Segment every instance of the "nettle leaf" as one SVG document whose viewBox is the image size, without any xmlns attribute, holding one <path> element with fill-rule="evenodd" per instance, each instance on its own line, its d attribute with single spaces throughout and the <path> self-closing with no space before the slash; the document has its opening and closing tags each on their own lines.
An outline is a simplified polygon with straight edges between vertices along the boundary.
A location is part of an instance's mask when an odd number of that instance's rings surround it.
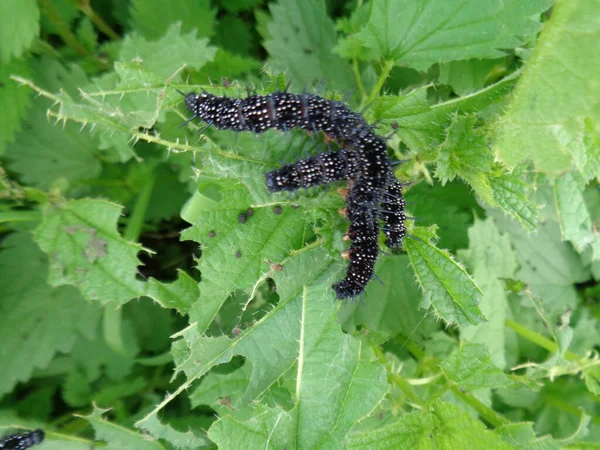
<svg viewBox="0 0 600 450">
<path fill-rule="evenodd" d="M 539 16 L 552 5 L 552 0 L 535 0 L 524 3 L 519 0 L 489 0 L 483 4 L 476 0 L 427 0 L 409 1 L 379 0 L 373 3 L 369 22 L 357 36 L 381 58 L 421 70 L 425 70 L 434 63 L 474 58 L 497 58 L 505 55 L 503 50 L 518 47 L 522 41 L 517 37 L 533 34 L 540 30 Z"/>
<path fill-rule="evenodd" d="M 209 438 L 222 448 L 255 448 L 268 446 L 298 448 L 341 448 L 345 437 L 355 423 L 372 411 L 388 390 L 384 369 L 375 361 L 372 353 L 358 338 L 342 333 L 336 319 L 336 309 L 331 307 L 333 296 L 326 285 L 313 284 L 310 288 L 305 286 L 301 295 L 300 333 L 294 337 L 298 340 L 295 392 L 295 405 L 289 413 L 281 409 L 273 409 L 264 414 L 259 408 L 252 419 L 241 423 L 230 416 L 225 416 L 213 424 L 209 431 Z M 270 422 L 276 417 L 281 423 L 281 430 L 274 430 L 276 435 L 272 441 Z M 239 439 L 244 433 L 247 439 Z"/>
<path fill-rule="evenodd" d="M 0 43 L 0 63 L 7 63 L 13 57 L 19 58 L 32 44 L 35 38 L 38 36 L 40 28 L 39 24 L 40 16 L 40 12 L 36 0 L 3 0 L 0 5 Z"/>
<path fill-rule="evenodd" d="M 26 90 L 19 87 L 18 83 L 10 78 L 11 75 L 18 74 L 28 78 L 31 74 L 31 68 L 28 62 L 15 59 L 8 64 L 0 64 L 0 123 L 3 125 L 0 128 L 0 156 L 4 153 L 7 143 L 12 141 L 15 135 L 21 128 L 21 122 L 27 109 L 31 103 L 31 94 Z"/>
<path fill-rule="evenodd" d="M 600 70 L 600 59 L 588 57 L 595 52 L 595 44 L 600 38 L 600 26 L 594 19 L 600 6 L 599 0 L 577 0 L 569 2 L 558 2 L 553 9 L 551 18 L 547 23 L 536 48 L 524 71 L 505 114 L 498 125 L 496 143 L 496 149 L 507 164 L 513 166 L 524 160 L 532 160 L 538 170 L 554 175 L 559 175 L 574 165 L 588 179 L 597 176 L 599 147 L 597 137 L 600 118 L 600 91 L 594 77 Z"/>
<path fill-rule="evenodd" d="M 80 126 L 74 123 L 58 124 L 47 119 L 45 111 L 36 107 L 31 110 L 24 127 L 14 143 L 9 145 L 7 150 L 8 166 L 11 170 L 21 175 L 21 179 L 30 185 L 47 189 L 60 177 L 72 182 L 91 179 L 99 176 L 101 169 L 100 155 L 97 146 L 97 142 L 88 135 L 81 133 Z"/>
<path fill-rule="evenodd" d="M 389 257 L 380 257 L 375 272 L 382 283 L 374 281 L 369 284 L 365 291 L 365 305 L 358 302 L 345 302 L 340 309 L 340 321 L 345 328 L 354 329 L 361 325 L 369 329 L 396 335 L 400 333 L 406 336 L 413 336 L 418 325 L 418 334 L 425 334 L 431 325 L 436 326 L 432 317 L 423 323 L 424 312 L 418 308 L 422 295 L 415 281 L 414 273 L 411 269 L 408 255 L 396 255 Z"/>
<path fill-rule="evenodd" d="M 410 449 L 425 450 L 437 448 L 466 448 L 476 450 L 513 450 L 512 446 L 503 442 L 495 433 L 486 429 L 485 425 L 456 406 L 437 399 L 427 410 L 405 414 L 394 424 L 372 431 L 353 433 L 347 440 L 347 448 L 354 450 L 365 450 Z"/>
<path fill-rule="evenodd" d="M 417 239 L 407 239 L 404 244 L 414 270 L 417 281 L 423 291 L 424 297 L 421 303 L 423 307 L 432 307 L 437 316 L 449 324 L 455 324 L 462 326 L 469 323 L 475 325 L 486 320 L 478 306 L 481 300 L 482 292 L 462 266 L 454 260 L 447 251 L 439 249 L 428 241 L 432 236 L 431 231 L 418 228 L 414 230 Z"/>
<path fill-rule="evenodd" d="M 557 209 L 560 220 L 562 233 L 565 240 L 569 240 L 580 253 L 589 246 L 592 250 L 592 256 L 593 260 L 600 260 L 600 234 L 593 229 L 591 217 L 583 195 L 585 188 L 585 180 L 580 177 L 575 173 L 568 173 L 556 180 L 554 187 L 555 199 Z"/>
<path fill-rule="evenodd" d="M 483 314 L 488 318 L 488 322 L 474 326 L 467 325 L 461 329 L 461 336 L 471 342 L 480 343 L 486 346 L 493 362 L 500 368 L 504 368 L 506 363 L 505 350 L 505 324 L 507 299 L 502 278 L 513 278 L 517 267 L 516 255 L 511 246 L 510 239 L 507 235 L 502 235 L 495 225 L 493 219 L 489 218 L 483 221 L 476 219 L 474 224 L 469 229 L 469 249 L 459 251 L 459 256 L 468 263 L 474 278 L 484 294 L 479 305 Z"/>
<path fill-rule="evenodd" d="M 319 285 L 322 294 L 317 297 L 317 307 L 328 317 L 335 317 L 336 311 L 332 297 L 334 295 L 329 286 L 341 268 L 331 258 L 325 250 L 317 246 L 296 252 L 282 264 L 284 270 L 275 272 L 273 276 L 278 287 L 279 303 L 256 323 L 234 338 L 226 336 L 214 337 L 203 337 L 196 322 L 178 334 L 181 339 L 174 343 L 172 351 L 178 372 L 184 372 L 187 378 L 186 382 L 170 395 L 153 411 L 135 426 L 146 428 L 146 423 L 150 420 L 170 401 L 180 393 L 185 391 L 193 382 L 204 375 L 214 366 L 228 362 L 236 354 L 246 356 L 246 363 L 252 366 L 252 375 L 248 386 L 244 394 L 236 403 L 236 407 L 244 406 L 261 395 L 296 364 L 298 360 L 303 323 L 301 319 L 304 305 L 303 286 Z M 278 343 L 275 345 L 264 345 L 265 342 Z"/>
<path fill-rule="evenodd" d="M 106 201 L 93 199 L 81 199 L 58 202 L 54 204 L 49 203 L 44 206 L 44 216 L 42 222 L 35 232 L 36 241 L 51 260 L 49 282 L 53 286 L 72 284 L 79 288 L 86 299 L 99 301 L 103 303 L 112 302 L 123 304 L 133 298 L 143 295 L 147 289 L 145 283 L 136 278 L 137 267 L 141 264 L 136 254 L 143 249 L 140 245 L 125 240 L 117 230 L 117 222 L 122 210 L 120 206 Z"/>
<path fill-rule="evenodd" d="M 467 95 L 478 91 L 484 89 L 487 76 L 495 67 L 503 64 L 505 59 L 472 59 L 464 60 L 454 61 L 440 65 L 440 70 L 439 81 L 452 87 L 453 91 L 459 96 Z"/>
<path fill-rule="evenodd" d="M 427 100 L 427 87 L 418 88 L 405 95 L 393 96 L 383 96 L 374 101 L 372 108 L 373 119 L 381 121 L 382 126 L 385 131 L 396 129 L 399 137 L 411 150 L 421 153 L 432 149 L 444 141 L 447 128 L 453 119 L 455 113 L 477 113 L 489 106 L 502 100 L 514 85 L 516 75 L 512 75 L 495 84 L 475 93 L 463 97 L 432 105 Z"/>
<path fill-rule="evenodd" d="M 504 440 L 507 443 L 520 450 L 557 450 L 563 447 L 549 435 L 537 438 L 532 423 L 515 423 L 502 426 L 495 429 L 494 432 Z"/>
<path fill-rule="evenodd" d="M 202 186 L 202 194 L 198 192 L 190 199 L 182 213 L 182 218 L 193 225 L 182 233 L 182 239 L 195 241 L 201 243 L 203 251 L 198 267 L 202 274 L 202 282 L 200 286 L 200 301 L 190 313 L 191 320 L 197 321 L 200 329 L 205 330 L 210 324 L 226 299 L 235 291 L 241 289 L 249 291 L 255 284 L 261 282 L 270 271 L 269 261 L 281 262 L 294 250 L 302 247 L 302 236 L 310 230 L 310 226 L 300 212 L 289 205 L 279 206 L 280 214 L 274 213 L 274 205 L 252 205 L 252 199 L 244 185 L 232 180 L 224 180 Z M 251 208 L 253 213 L 246 223 L 240 223 L 239 216 Z"/>
<path fill-rule="evenodd" d="M 464 179 L 485 202 L 494 205 L 494 200 L 488 178 L 492 169 L 494 157 L 488 149 L 485 138 L 481 131 L 473 129 L 478 119 L 474 116 L 459 116 L 455 115 L 452 120 L 447 131 L 446 140 L 440 145 L 436 162 L 435 175 L 445 184 L 458 176 Z"/>
<path fill-rule="evenodd" d="M 93 338 L 100 315 L 98 306 L 84 302 L 78 291 L 71 287 L 53 288 L 46 283 L 48 268 L 48 259 L 34 243 L 30 234 L 21 232 L 9 236 L 3 240 L 0 255 L 0 345 L 0 397 L 11 390 L 17 382 L 29 380 L 34 369 L 47 367 L 57 352 L 67 353 L 71 351 L 78 338 L 82 336 Z"/>
<path fill-rule="evenodd" d="M 89 416 L 80 416 L 88 421 L 94 429 L 96 436 L 96 440 L 108 442 L 104 448 L 112 450 L 122 449 L 129 450 L 164 450 L 164 448 L 158 441 L 153 441 L 133 430 L 127 429 L 120 425 L 110 422 L 101 416 L 109 410 L 103 410 L 95 406 L 93 411 Z"/>
<path fill-rule="evenodd" d="M 270 5 L 270 9 L 273 19 L 268 25 L 269 38 L 264 45 L 271 57 L 270 64 L 279 71 L 285 71 L 296 89 L 301 89 L 307 86 L 313 86 L 326 78 L 329 85 L 342 93 L 355 87 L 355 82 L 350 65 L 331 52 L 336 42 L 336 35 L 334 25 L 327 13 L 325 2 L 321 0 L 309 0 L 298 2 L 291 0 L 280 0 Z"/>
<path fill-rule="evenodd" d="M 216 51 L 214 47 L 208 46 L 208 38 L 198 38 L 196 29 L 186 34 L 183 33 L 180 23 L 170 27 L 161 39 L 153 42 L 149 41 L 138 35 L 128 35 L 123 42 L 120 50 L 119 57 L 123 62 L 136 61 L 146 70 L 164 78 L 171 76 L 184 65 L 198 69 L 208 62 L 213 60 Z"/>
<path fill-rule="evenodd" d="M 210 0 L 185 0 L 167 4 L 150 2 L 145 0 L 133 0 L 130 4 L 130 11 L 131 19 L 130 24 L 134 30 L 140 33 L 147 39 L 152 40 L 156 40 L 162 37 L 172 24 L 178 22 L 182 22 L 182 31 L 187 33 L 193 30 L 197 30 L 199 37 L 210 37 L 213 33 L 216 10 L 212 9 Z"/>
<path fill-rule="evenodd" d="M 489 215 L 493 216 L 498 229 L 508 235 L 516 252 L 520 268 L 517 274 L 517 278 L 527 283 L 533 293 L 544 300 L 544 306 L 549 312 L 555 309 L 564 311 L 566 307 L 575 308 L 578 302 L 578 297 L 573 284 L 584 282 L 590 278 L 589 269 L 585 267 L 578 255 L 569 244 L 562 241 L 558 224 L 550 222 L 541 225 L 537 234 L 529 234 L 516 223 L 494 211 L 488 211 Z"/>
<path fill-rule="evenodd" d="M 495 365 L 488 350 L 484 344 L 462 342 L 442 363 L 440 367 L 447 379 L 462 388 L 474 390 L 485 388 L 494 388 L 510 386 L 512 383 L 499 367 Z"/>
<path fill-rule="evenodd" d="M 521 169 L 517 169 L 510 173 L 506 172 L 492 177 L 489 180 L 492 193 L 495 204 L 506 214 L 517 220 L 524 229 L 529 232 L 536 230 L 537 226 L 539 206 L 533 199 L 535 198 L 535 183 L 526 179 L 526 172 Z"/>
</svg>

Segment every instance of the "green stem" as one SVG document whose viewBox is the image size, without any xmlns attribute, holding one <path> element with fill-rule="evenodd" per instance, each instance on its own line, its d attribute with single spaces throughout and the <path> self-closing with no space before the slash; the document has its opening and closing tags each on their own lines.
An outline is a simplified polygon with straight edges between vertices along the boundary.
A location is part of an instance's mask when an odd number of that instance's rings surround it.
<svg viewBox="0 0 600 450">
<path fill-rule="evenodd" d="M 61 16 L 59 12 L 53 4 L 51 0 L 39 0 L 46 15 L 56 28 L 59 35 L 65 44 L 66 44 L 78 54 L 84 56 L 88 56 L 88 52 L 77 40 L 76 36 L 71 31 L 68 25 Z"/>
<path fill-rule="evenodd" d="M 105 340 L 110 348 L 117 353 L 123 355 L 127 354 L 123 340 L 122 333 L 122 313 L 123 311 L 120 305 L 111 302 L 105 306 L 104 311 L 103 329 Z"/>
<path fill-rule="evenodd" d="M 367 100 L 367 104 L 373 102 L 377 97 L 395 64 L 395 61 L 386 61 L 384 65 L 383 69 L 376 84 Z"/>
<path fill-rule="evenodd" d="M 468 392 L 462 390 L 457 386 L 452 386 L 452 392 L 470 406 L 486 421 L 495 428 L 512 423 L 511 422 L 482 403 L 478 399 Z"/>
<path fill-rule="evenodd" d="M 505 322 L 505 326 L 514 331 L 522 337 L 551 352 L 554 353 L 559 351 L 558 345 L 550 340 L 514 321 L 506 318 Z M 581 359 L 581 357 L 573 352 L 568 351 L 564 354 L 566 359 L 572 361 L 576 361 Z"/>
<path fill-rule="evenodd" d="M 4 212 L 0 212 L 0 223 L 15 222 L 36 222 L 41 220 L 41 213 L 38 211 L 8 211 Z"/>
<path fill-rule="evenodd" d="M 132 212 L 123 235 L 126 240 L 133 241 L 138 241 L 144 222 L 151 198 L 155 182 L 155 177 L 154 172 L 150 172 L 133 207 Z"/>
<path fill-rule="evenodd" d="M 89 0 L 73 0 L 77 5 L 82 12 L 87 16 L 98 29 L 112 40 L 117 41 L 121 38 L 101 17 L 97 15 L 91 6 Z"/>
<path fill-rule="evenodd" d="M 358 60 L 355 58 L 353 58 L 352 68 L 353 68 L 354 75 L 356 79 L 357 85 L 361 94 L 361 100 L 364 101 L 367 95 L 362 82 L 358 65 Z"/>
</svg>

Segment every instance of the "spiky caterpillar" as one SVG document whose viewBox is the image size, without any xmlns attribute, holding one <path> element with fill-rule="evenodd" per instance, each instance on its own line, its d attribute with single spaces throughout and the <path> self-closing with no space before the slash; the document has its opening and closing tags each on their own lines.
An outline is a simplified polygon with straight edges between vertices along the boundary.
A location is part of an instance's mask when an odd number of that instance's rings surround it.
<svg viewBox="0 0 600 450">
<path fill-rule="evenodd" d="M 267 186 L 271 192 L 315 186 L 345 179 L 352 183 L 348 196 L 347 216 L 350 221 L 348 236 L 352 243 L 347 255 L 350 261 L 345 279 L 333 286 L 338 298 L 350 298 L 361 294 L 372 276 L 378 253 L 379 216 L 380 200 L 384 200 L 386 215 L 382 217 L 389 242 L 397 248 L 404 234 L 399 235 L 400 218 L 404 217 L 403 213 L 393 213 L 395 193 L 386 194 L 388 187 L 393 185 L 395 178 L 390 179 L 390 166 L 384 139 L 376 135 L 361 115 L 352 111 L 341 102 L 326 99 L 314 94 L 292 94 L 285 92 L 276 92 L 265 96 L 251 95 L 243 99 L 219 97 L 204 92 L 186 94 L 185 99 L 186 106 L 194 115 L 190 120 L 196 118 L 219 129 L 260 133 L 272 128 L 286 131 L 293 128 L 300 128 L 310 132 L 322 131 L 333 139 L 343 142 L 345 150 L 326 153 L 285 166 L 266 175 Z"/>
<path fill-rule="evenodd" d="M 0 450 L 25 450 L 35 445 L 40 444 L 44 439 L 45 435 L 42 429 L 33 430 L 33 431 L 10 435 L 0 439 Z"/>
</svg>

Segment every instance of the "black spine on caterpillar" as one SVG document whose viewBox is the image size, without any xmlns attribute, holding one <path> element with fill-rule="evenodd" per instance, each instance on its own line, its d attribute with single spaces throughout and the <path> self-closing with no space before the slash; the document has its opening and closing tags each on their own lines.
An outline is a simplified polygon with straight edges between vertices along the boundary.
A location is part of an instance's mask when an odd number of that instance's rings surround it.
<svg viewBox="0 0 600 450">
<path fill-rule="evenodd" d="M 343 149 L 339 151 L 322 153 L 312 157 L 299 160 L 292 164 L 285 165 L 278 169 L 265 174 L 266 185 L 270 193 L 285 191 L 294 191 L 300 188 L 307 188 L 316 186 L 354 178 L 358 171 L 356 154 L 350 150 Z"/>
<path fill-rule="evenodd" d="M 7 436 L 0 440 L 0 450 L 25 450 L 35 445 L 40 444 L 44 440 L 45 434 L 42 429 L 38 429 L 31 431 Z"/>
<path fill-rule="evenodd" d="M 381 202 L 380 217 L 384 224 L 383 231 L 386 237 L 386 246 L 391 249 L 395 250 L 399 250 L 402 246 L 403 239 L 406 234 L 405 219 L 405 202 L 402 191 L 402 184 L 390 173 L 389 181 Z"/>
</svg>

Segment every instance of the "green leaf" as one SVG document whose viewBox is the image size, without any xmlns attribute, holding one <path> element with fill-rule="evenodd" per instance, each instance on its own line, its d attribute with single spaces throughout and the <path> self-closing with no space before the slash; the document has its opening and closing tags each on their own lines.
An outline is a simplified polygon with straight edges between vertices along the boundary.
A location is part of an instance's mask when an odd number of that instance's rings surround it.
<svg viewBox="0 0 600 450">
<path fill-rule="evenodd" d="M 425 334 L 431 326 L 437 326 L 432 319 L 423 323 L 426 312 L 417 307 L 422 296 L 414 279 L 414 274 L 410 267 L 408 255 L 395 255 L 391 257 L 385 257 L 377 264 L 375 272 L 382 283 L 373 282 L 368 285 L 365 292 L 365 301 L 366 307 L 359 302 L 350 302 L 344 303 L 340 311 L 340 322 L 347 328 L 353 329 L 361 325 L 369 329 L 396 335 L 400 333 L 407 337 L 413 335 L 418 323 L 418 334 Z"/>
<path fill-rule="evenodd" d="M 302 244 L 302 237 L 308 226 L 306 219 L 289 205 L 282 206 L 282 214 L 273 213 L 273 205 L 253 205 L 252 200 L 246 188 L 238 182 L 230 180 L 203 186 L 204 195 L 198 192 L 190 199 L 182 213 L 182 218 L 193 225 L 182 233 L 182 239 L 198 241 L 203 247 L 203 255 L 198 264 L 202 277 L 200 300 L 190 313 L 192 321 L 197 321 L 200 329 L 205 330 L 213 320 L 218 311 L 227 298 L 236 290 L 249 290 L 256 284 L 261 282 L 270 271 L 268 261 L 281 262 L 292 250 L 300 248 Z M 248 223 L 239 223 L 238 216 L 249 209 L 253 209 L 253 215 L 248 219 Z M 207 197 L 207 191 L 212 192 L 213 198 Z"/>
<path fill-rule="evenodd" d="M 156 40 L 162 37 L 172 24 L 180 21 L 183 33 L 187 33 L 197 29 L 199 37 L 211 37 L 213 32 L 216 10 L 212 9 L 210 0 L 180 0 L 176 2 L 166 4 L 158 0 L 133 0 L 130 4 L 131 26 L 149 40 Z"/>
<path fill-rule="evenodd" d="M 85 302 L 77 290 L 71 287 L 52 288 L 46 282 L 48 267 L 47 257 L 37 247 L 28 233 L 21 232 L 12 235 L 3 240 L 0 255 L 0 345 L 0 397 L 11 390 L 17 382 L 29 380 L 35 368 L 46 368 L 57 352 L 67 353 L 71 351 L 78 337 L 85 336 L 93 338 L 99 318 L 99 310 L 97 306 Z"/>
<path fill-rule="evenodd" d="M 11 79 L 10 76 L 15 74 L 27 77 L 31 76 L 31 70 L 30 66 L 27 62 L 14 59 L 8 64 L 4 65 L 0 64 L 0 122 L 2 125 L 0 128 L 0 156 L 5 152 L 7 143 L 11 142 L 16 134 L 21 128 L 21 123 L 27 109 L 31 103 L 31 96 L 27 89 L 20 88 L 17 82 Z"/>
<path fill-rule="evenodd" d="M 156 441 L 149 440 L 147 436 L 144 436 L 132 430 L 127 429 L 119 425 L 110 422 L 101 416 L 109 410 L 104 410 L 94 407 L 93 413 L 88 416 L 83 416 L 93 427 L 96 435 L 96 439 L 106 441 L 107 445 L 104 447 L 108 450 L 164 450 L 164 447 Z"/>
<path fill-rule="evenodd" d="M 446 378 L 460 387 L 469 390 L 473 390 L 485 388 L 491 388 L 506 387 L 513 384 L 503 372 L 492 360 L 490 353 L 484 344 L 463 342 L 441 363 L 441 368 Z"/>
<path fill-rule="evenodd" d="M 275 69 L 286 73 L 288 78 L 296 89 L 301 89 L 307 86 L 314 86 L 326 78 L 329 85 L 342 93 L 354 88 L 355 83 L 350 65 L 340 58 L 331 53 L 336 41 L 336 35 L 334 26 L 327 14 L 324 0 L 307 0 L 300 2 L 293 0 L 280 0 L 270 5 L 270 10 L 273 18 L 268 26 L 269 38 L 264 44 L 271 58 L 270 65 Z"/>
<path fill-rule="evenodd" d="M 585 181 L 575 173 L 568 173 L 557 179 L 554 188 L 555 201 L 560 221 L 563 238 L 570 241 L 580 254 L 589 246 L 592 250 L 592 260 L 600 260 L 600 235 L 593 229 L 591 217 L 583 195 L 585 187 Z"/>
<path fill-rule="evenodd" d="M 40 12 L 36 0 L 3 0 L 0 5 L 0 64 L 8 63 L 13 56 L 19 58 L 32 44 L 34 40 L 39 34 L 39 29 Z"/>
<path fill-rule="evenodd" d="M 454 61 L 440 65 L 440 72 L 439 79 L 440 83 L 450 85 L 455 93 L 459 96 L 467 95 L 481 90 L 485 87 L 486 78 L 495 67 L 500 65 L 505 61 L 502 59 L 473 59 L 469 60 L 464 60 Z"/>
<path fill-rule="evenodd" d="M 374 431 L 353 433 L 347 441 L 347 448 L 353 450 L 385 450 L 389 449 L 410 450 L 450 449 L 491 450 L 509 450 L 514 448 L 504 442 L 480 422 L 454 405 L 437 400 L 427 410 L 404 414 L 397 422 Z"/>
<path fill-rule="evenodd" d="M 217 29 L 217 37 L 216 42 L 219 46 L 236 54 L 250 56 L 253 44 L 253 37 L 251 33 L 251 26 L 235 14 L 229 14 L 221 17 Z"/>
<path fill-rule="evenodd" d="M 440 145 L 436 163 L 437 164 L 435 174 L 444 184 L 458 176 L 464 179 L 485 202 L 493 205 L 494 201 L 488 178 L 492 169 L 494 157 L 488 149 L 486 141 L 480 130 L 473 129 L 478 119 L 474 116 L 454 116 L 447 131 L 446 140 Z"/>
<path fill-rule="evenodd" d="M 194 304 L 198 301 L 200 293 L 198 283 L 183 271 L 178 271 L 178 278 L 175 282 L 169 283 L 163 283 L 153 278 L 149 279 L 148 292 L 145 294 L 160 303 L 163 308 L 172 308 L 176 309 L 183 314 L 187 314 L 191 309 Z"/>
<path fill-rule="evenodd" d="M 461 336 L 471 342 L 485 345 L 493 361 L 497 367 L 504 368 L 506 364 L 505 349 L 505 324 L 507 299 L 502 278 L 513 278 L 517 267 L 516 255 L 512 247 L 508 236 L 500 234 L 492 218 L 481 221 L 476 219 L 474 224 L 469 229 L 469 250 L 459 251 L 459 256 L 467 262 L 473 273 L 473 277 L 484 294 L 479 305 L 483 314 L 488 318 L 488 322 L 474 326 L 467 325 L 461 329 Z"/>
<path fill-rule="evenodd" d="M 184 65 L 198 69 L 208 62 L 213 60 L 216 51 L 214 47 L 208 46 L 208 38 L 197 38 L 197 33 L 195 29 L 186 34 L 182 29 L 181 25 L 174 25 L 169 27 L 166 33 L 159 41 L 153 42 L 148 41 L 139 35 L 128 35 L 123 42 L 119 55 L 120 60 L 126 62 L 134 61 L 139 63 L 142 68 L 165 79 L 171 76 Z"/>
<path fill-rule="evenodd" d="M 557 450 L 562 447 L 549 435 L 543 437 L 537 438 L 535 432 L 531 423 L 516 423 L 505 425 L 496 429 L 495 433 L 508 443 L 514 447 L 523 450 Z"/>
<path fill-rule="evenodd" d="M 437 316 L 449 324 L 457 324 L 461 327 L 469 322 L 474 325 L 486 320 L 478 306 L 481 300 L 482 292 L 461 265 L 455 261 L 447 251 L 441 250 L 429 242 L 422 240 L 429 236 L 429 231 L 422 230 L 416 233 L 418 239 L 407 239 L 404 244 L 419 284 L 423 290 L 424 298 L 420 305 L 427 307 L 432 307 Z"/>
<path fill-rule="evenodd" d="M 229 0 L 222 5 L 224 9 L 232 13 L 237 13 L 243 11 L 247 11 L 252 9 L 258 6 L 262 3 L 262 0 Z"/>
<path fill-rule="evenodd" d="M 375 120 L 380 120 L 386 129 L 397 128 L 398 137 L 412 150 L 416 152 L 425 152 L 442 143 L 445 138 L 446 130 L 453 117 L 452 113 L 476 113 L 503 99 L 515 83 L 515 76 L 511 76 L 482 90 L 467 96 L 432 105 L 427 100 L 427 87 L 418 88 L 405 95 L 395 96 L 382 96 L 375 101 L 372 107 L 373 115 Z"/>
<path fill-rule="evenodd" d="M 573 284 L 584 282 L 590 278 L 589 270 L 585 267 L 578 256 L 568 243 L 562 242 L 558 225 L 552 222 L 548 222 L 540 226 L 537 234 L 530 234 L 525 231 L 515 222 L 508 219 L 494 211 L 488 211 L 493 217 L 499 230 L 508 234 L 515 250 L 520 268 L 517 274 L 517 278 L 527 283 L 533 294 L 544 300 L 544 306 L 548 312 L 554 310 L 563 310 L 567 307 L 574 308 L 578 302 L 577 294 Z"/>
<path fill-rule="evenodd" d="M 372 3 L 371 16 L 367 25 L 358 35 L 367 47 L 375 51 L 380 58 L 423 70 L 435 63 L 474 58 L 497 58 L 504 55 L 502 50 L 518 47 L 522 41 L 516 37 L 536 33 L 540 28 L 538 17 L 553 4 L 551 0 L 535 0 L 524 3 L 519 0 L 490 0 L 483 3 L 476 0 L 422 0 L 412 1 L 378 0 Z"/>
<path fill-rule="evenodd" d="M 319 302 L 317 306 L 326 317 L 335 317 L 336 312 L 332 303 L 333 291 L 326 284 L 330 285 L 339 270 L 339 266 L 334 264 L 326 251 L 318 247 L 314 247 L 297 252 L 283 264 L 283 270 L 273 274 L 278 287 L 279 303 L 256 323 L 242 332 L 239 336 L 232 338 L 227 336 L 211 337 L 204 337 L 195 323 L 178 334 L 180 338 L 173 346 L 172 353 L 175 359 L 177 371 L 186 373 L 187 381 L 135 426 L 146 426 L 146 422 L 154 417 L 165 405 L 191 385 L 194 381 L 207 373 L 213 366 L 228 362 L 236 354 L 247 357 L 246 364 L 252 365 L 252 375 L 248 386 L 244 394 L 238 401 L 237 406 L 244 406 L 262 394 L 281 378 L 298 360 L 302 321 L 298 320 L 302 316 L 303 300 L 303 285 L 319 285 L 322 293 L 326 293 L 326 298 L 316 297 Z M 264 342 L 277 342 L 277 346 L 264 346 Z"/>
<path fill-rule="evenodd" d="M 81 199 L 45 205 L 43 221 L 36 231 L 35 238 L 40 247 L 51 257 L 50 284 L 55 286 L 69 284 L 77 286 L 86 299 L 99 301 L 103 303 L 112 302 L 122 304 L 145 293 L 147 286 L 136 278 L 137 268 L 140 264 L 136 254 L 143 249 L 141 245 L 124 240 L 117 230 L 117 221 L 121 213 L 121 206 L 105 201 L 90 199 Z"/>
<path fill-rule="evenodd" d="M 58 124 L 53 121 L 49 121 L 43 109 L 36 107 L 31 110 L 26 122 L 25 128 L 18 135 L 16 140 L 13 144 L 9 144 L 6 155 L 9 161 L 8 166 L 11 170 L 21 175 L 21 179 L 27 184 L 47 189 L 61 177 L 71 182 L 92 179 L 98 176 L 101 171 L 100 155 L 98 151 L 97 142 L 86 133 L 82 133 L 79 125 L 72 123 Z"/>
<path fill-rule="evenodd" d="M 506 113 L 498 125 L 495 148 L 506 163 L 512 167 L 525 160 L 531 160 L 539 170 L 552 175 L 559 175 L 574 165 L 587 179 L 597 176 L 599 146 L 596 138 L 600 116 L 600 88 L 595 81 L 595 76 L 600 70 L 600 59 L 588 57 L 595 52 L 595 44 L 600 38 L 600 25 L 594 20 L 600 7 L 600 0 L 558 1 L 534 51 L 513 94 Z M 596 171 L 590 171 L 588 165 L 592 160 Z"/>
<path fill-rule="evenodd" d="M 212 81 L 224 78 L 235 79 L 243 78 L 243 75 L 249 72 L 258 72 L 262 65 L 260 61 L 247 57 L 235 54 L 221 48 L 218 48 L 213 61 L 209 62 L 201 69 L 199 73 L 193 74 L 190 78 L 194 83 L 201 84 L 208 84 Z"/>
<path fill-rule="evenodd" d="M 490 185 L 495 203 L 505 213 L 517 220 L 524 229 L 529 232 L 537 230 L 538 212 L 539 207 L 533 199 L 535 198 L 535 183 L 526 179 L 526 172 L 520 169 L 516 169 L 511 173 L 503 173 L 490 178 Z"/>
<path fill-rule="evenodd" d="M 258 448 L 273 445 L 279 449 L 284 443 L 295 448 L 341 448 L 345 437 L 353 425 L 373 410 L 388 389 L 384 370 L 374 359 L 370 350 L 359 340 L 342 332 L 336 320 L 336 310 L 330 306 L 333 299 L 327 285 L 313 284 L 310 288 L 305 287 L 302 294 L 300 319 L 299 350 L 296 372 L 295 405 L 292 411 L 272 410 L 265 418 L 259 410 L 252 420 L 241 423 L 227 415 L 214 424 L 209 431 L 209 438 L 222 448 Z M 281 428 L 272 442 L 269 424 L 275 414 L 281 418 Z M 241 433 L 248 433 L 245 440 L 238 439 Z M 231 441 L 231 436 L 236 436 L 235 440 Z"/>
</svg>

